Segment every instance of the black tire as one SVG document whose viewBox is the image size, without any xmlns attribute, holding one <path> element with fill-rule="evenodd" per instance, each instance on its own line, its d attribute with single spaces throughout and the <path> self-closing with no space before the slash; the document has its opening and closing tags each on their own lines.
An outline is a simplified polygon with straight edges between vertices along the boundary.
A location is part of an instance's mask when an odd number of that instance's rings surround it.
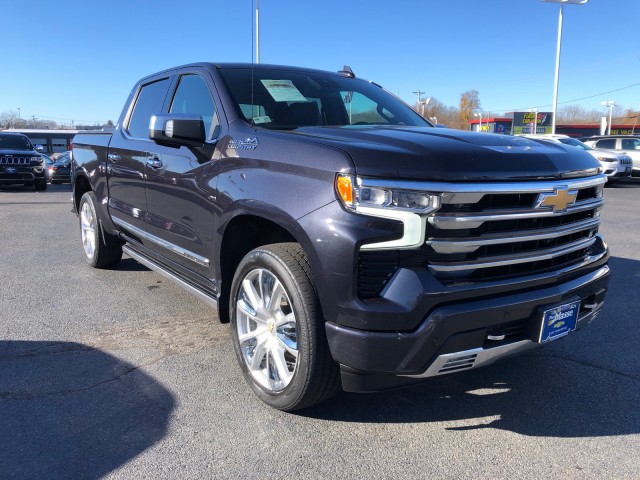
<svg viewBox="0 0 640 480">
<path fill-rule="evenodd" d="M 230 307 L 230 319 L 234 349 L 245 378 L 256 395 L 263 401 L 274 408 L 285 411 L 299 410 L 324 401 L 340 390 L 338 367 L 332 359 L 327 342 L 324 321 L 314 284 L 310 266 L 300 245 L 296 243 L 285 243 L 264 246 L 253 250 L 244 257 L 237 268 L 231 288 Z M 248 285 L 261 285 L 259 292 Z M 264 305 L 263 299 L 269 300 L 269 306 Z M 253 323 L 256 330 L 250 330 Z M 246 340 L 240 342 L 240 335 Z"/>
<path fill-rule="evenodd" d="M 35 181 L 34 185 L 36 191 L 43 191 L 47 189 L 47 183 L 45 179 L 41 180 L 43 181 Z"/>
<path fill-rule="evenodd" d="M 114 266 L 121 260 L 122 254 L 122 242 L 116 237 L 104 232 L 96 210 L 97 201 L 93 192 L 86 192 L 81 198 L 78 211 L 79 224 L 81 233 L 81 238 L 87 263 L 95 268 L 108 268 Z"/>
</svg>

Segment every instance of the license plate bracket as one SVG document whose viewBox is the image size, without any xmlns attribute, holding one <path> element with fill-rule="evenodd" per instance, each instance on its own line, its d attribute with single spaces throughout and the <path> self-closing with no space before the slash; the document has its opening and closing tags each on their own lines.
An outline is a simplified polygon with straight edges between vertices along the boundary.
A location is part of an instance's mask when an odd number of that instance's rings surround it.
<svg viewBox="0 0 640 480">
<path fill-rule="evenodd" d="M 545 343 L 565 336 L 576 329 L 578 314 L 580 307 L 580 300 L 573 301 L 545 309 L 542 313 L 540 332 L 538 339 L 538 343 Z"/>
</svg>

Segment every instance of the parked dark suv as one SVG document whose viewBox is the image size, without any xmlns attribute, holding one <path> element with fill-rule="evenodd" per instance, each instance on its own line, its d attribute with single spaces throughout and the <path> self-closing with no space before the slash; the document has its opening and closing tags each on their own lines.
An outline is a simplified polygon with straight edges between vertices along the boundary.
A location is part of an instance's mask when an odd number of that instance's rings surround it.
<svg viewBox="0 0 640 480">
<path fill-rule="evenodd" d="M 45 190 L 47 186 L 45 173 L 44 158 L 37 152 L 27 136 L 17 133 L 0 133 L 0 185 L 22 184 L 27 187 L 34 186 L 36 190 Z"/>
</svg>

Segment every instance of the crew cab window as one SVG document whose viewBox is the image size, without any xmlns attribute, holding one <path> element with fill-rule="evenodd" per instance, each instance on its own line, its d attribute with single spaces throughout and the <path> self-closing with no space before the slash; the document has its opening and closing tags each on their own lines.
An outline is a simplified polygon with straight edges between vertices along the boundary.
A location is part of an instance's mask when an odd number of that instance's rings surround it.
<svg viewBox="0 0 640 480">
<path fill-rule="evenodd" d="M 209 89 L 205 81 L 201 76 L 192 74 L 182 76 L 171 104 L 170 113 L 175 113 L 198 114 L 202 116 L 205 127 L 205 132 L 207 140 L 211 140 L 217 136 L 219 124 L 215 110 L 215 106 Z"/>
<path fill-rule="evenodd" d="M 597 148 L 614 149 L 615 149 L 616 145 L 616 140 L 614 139 L 602 139 L 604 140 L 599 140 L 596 144 Z"/>
<path fill-rule="evenodd" d="M 127 129 L 127 130 L 133 137 L 142 138 L 148 138 L 149 132 L 149 125 L 151 116 L 161 112 L 169 84 L 169 79 L 167 78 L 142 86 L 137 98 Z"/>
<path fill-rule="evenodd" d="M 629 150 L 636 150 L 640 149 L 640 140 L 636 139 L 622 139 L 621 144 L 622 149 Z"/>
</svg>

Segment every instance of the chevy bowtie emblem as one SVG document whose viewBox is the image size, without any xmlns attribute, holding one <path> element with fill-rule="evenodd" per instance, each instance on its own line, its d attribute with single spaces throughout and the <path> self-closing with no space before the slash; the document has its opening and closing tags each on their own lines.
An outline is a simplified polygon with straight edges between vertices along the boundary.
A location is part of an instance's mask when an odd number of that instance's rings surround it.
<svg viewBox="0 0 640 480">
<path fill-rule="evenodd" d="M 568 206 L 574 204 L 577 197 L 577 190 L 569 190 L 567 186 L 555 187 L 553 193 L 541 193 L 536 201 L 535 208 L 546 207 L 552 207 L 554 213 L 559 212 L 566 211 Z"/>
</svg>

